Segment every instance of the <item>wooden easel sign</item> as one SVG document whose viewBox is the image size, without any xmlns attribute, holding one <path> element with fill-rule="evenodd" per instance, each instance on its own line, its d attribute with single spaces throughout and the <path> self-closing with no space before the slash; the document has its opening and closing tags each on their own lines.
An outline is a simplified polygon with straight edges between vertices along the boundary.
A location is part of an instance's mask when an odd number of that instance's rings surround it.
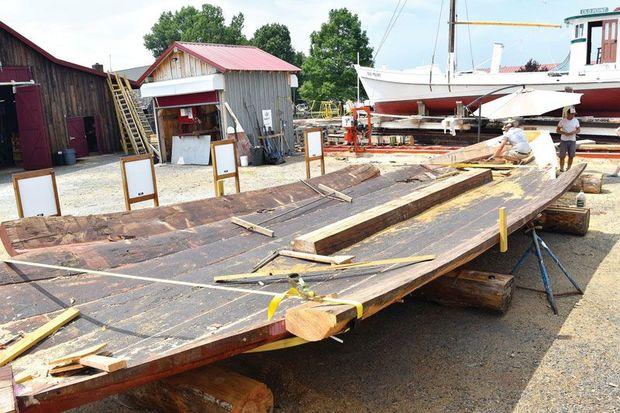
<svg viewBox="0 0 620 413">
<path fill-rule="evenodd" d="M 129 156 L 121 158 L 121 168 L 124 194 L 126 210 L 130 212 L 132 204 L 152 199 L 156 208 L 159 204 L 153 158 L 150 154 Z"/>
<path fill-rule="evenodd" d="M 240 185 L 238 169 L 238 160 L 236 142 L 233 138 L 232 139 L 217 141 L 211 143 L 211 155 L 213 167 L 213 172 L 215 191 L 217 197 L 224 195 L 222 180 L 228 178 L 235 177 L 236 192 L 240 194 Z"/>
<path fill-rule="evenodd" d="M 12 178 L 19 218 L 38 216 L 60 216 L 61 212 L 56 184 L 55 173 L 52 169 L 42 169 L 44 170 L 30 171 L 21 173 L 13 174 Z"/>
<path fill-rule="evenodd" d="M 323 149 L 323 133 L 321 128 L 314 128 L 304 131 L 306 174 L 306 179 L 310 179 L 311 176 L 310 171 L 310 162 L 316 160 L 320 160 L 321 166 L 321 175 L 325 175 L 325 167 Z"/>
</svg>

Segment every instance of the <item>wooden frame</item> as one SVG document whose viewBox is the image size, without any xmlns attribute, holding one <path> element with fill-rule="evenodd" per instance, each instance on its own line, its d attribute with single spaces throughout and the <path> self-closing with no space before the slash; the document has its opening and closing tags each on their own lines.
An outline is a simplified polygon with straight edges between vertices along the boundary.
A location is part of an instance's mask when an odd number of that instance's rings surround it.
<svg viewBox="0 0 620 413">
<path fill-rule="evenodd" d="M 316 160 L 320 160 L 321 164 L 321 175 L 325 175 L 324 149 L 323 146 L 323 130 L 320 128 L 312 128 L 304 131 L 304 147 L 306 170 L 306 179 L 310 179 L 311 176 L 310 171 L 310 162 Z M 319 132 L 321 136 L 320 143 L 321 153 L 320 155 L 310 156 L 309 151 L 309 146 L 308 135 L 314 132 Z"/>
<path fill-rule="evenodd" d="M 220 186 L 220 181 L 227 178 L 235 177 L 236 193 L 240 193 L 239 166 L 236 142 L 235 138 L 226 140 L 216 141 L 211 143 L 211 154 L 215 192 L 217 197 L 224 195 L 223 186 L 223 181 Z M 233 149 L 235 170 L 231 172 L 220 174 L 218 172 L 216 150 L 216 146 L 222 146 L 224 145 L 232 145 Z"/>
<path fill-rule="evenodd" d="M 126 210 L 130 212 L 132 204 L 152 199 L 155 207 L 159 207 L 159 203 L 157 187 L 153 158 L 151 154 L 142 154 L 140 155 L 136 155 L 123 157 L 120 161 L 125 203 Z M 152 180 L 153 193 L 141 195 L 134 197 L 130 197 L 127 175 L 126 165 L 129 163 L 139 161 L 146 160 L 150 160 L 150 168 Z"/>
<path fill-rule="evenodd" d="M 19 180 L 25 180 L 49 175 L 51 177 L 52 189 L 54 197 L 56 209 L 56 213 L 49 216 L 61 216 L 61 212 L 56 181 L 54 169 L 48 168 L 50 169 L 44 169 L 13 174 L 12 177 L 18 213 L 19 218 L 24 218 L 24 208 L 21 191 L 19 185 Z M 32 214 L 27 216 L 33 216 Z"/>
</svg>

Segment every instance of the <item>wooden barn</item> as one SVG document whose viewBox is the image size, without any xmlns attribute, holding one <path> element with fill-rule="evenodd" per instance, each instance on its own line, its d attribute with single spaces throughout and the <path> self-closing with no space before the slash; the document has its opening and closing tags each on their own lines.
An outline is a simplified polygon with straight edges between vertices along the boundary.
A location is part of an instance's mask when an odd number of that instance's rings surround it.
<svg viewBox="0 0 620 413">
<path fill-rule="evenodd" d="M 175 163 L 192 163 L 205 164 L 209 162 L 209 146 L 211 141 L 236 137 L 240 154 L 249 153 L 249 146 L 274 146 L 286 153 L 293 147 L 293 106 L 291 98 L 291 87 L 297 87 L 296 75 L 300 69 L 256 47 L 246 46 L 180 42 L 174 42 L 144 73 L 138 81 L 142 97 L 154 98 L 157 123 L 157 130 L 164 160 L 170 160 Z"/>
<path fill-rule="evenodd" d="M 108 153 L 118 149 L 120 137 L 112 98 L 107 85 L 107 76 L 100 64 L 90 68 L 61 60 L 49 54 L 31 41 L 0 21 L 0 166 L 19 165 L 26 169 L 39 169 L 53 166 L 53 155 L 64 149 L 74 148 L 78 157 L 87 156 L 91 153 Z"/>
</svg>

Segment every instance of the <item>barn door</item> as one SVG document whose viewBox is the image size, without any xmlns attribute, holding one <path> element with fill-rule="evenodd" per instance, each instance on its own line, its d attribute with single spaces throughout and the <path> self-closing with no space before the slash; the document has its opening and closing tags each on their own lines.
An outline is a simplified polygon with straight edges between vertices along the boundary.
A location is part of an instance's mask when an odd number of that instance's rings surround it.
<svg viewBox="0 0 620 413">
<path fill-rule="evenodd" d="M 95 131 L 98 149 L 101 154 L 110 152 L 110 150 L 107 146 L 107 142 L 103 138 L 103 132 L 101 118 L 100 116 L 95 116 Z"/>
<path fill-rule="evenodd" d="M 43 109 L 41 89 L 41 85 L 16 86 L 15 97 L 19 136 L 23 165 L 24 169 L 30 170 L 48 168 L 52 167 L 51 150 L 48 129 L 45 119 L 45 115 Z"/>
<path fill-rule="evenodd" d="M 71 148 L 75 149 L 77 158 L 89 156 L 88 142 L 86 136 L 85 126 L 83 117 L 67 117 L 67 129 L 69 137 L 69 143 Z"/>
<path fill-rule="evenodd" d="M 601 63 L 615 63 L 617 54 L 617 20 L 607 20 L 602 22 L 602 33 L 601 56 Z"/>
</svg>

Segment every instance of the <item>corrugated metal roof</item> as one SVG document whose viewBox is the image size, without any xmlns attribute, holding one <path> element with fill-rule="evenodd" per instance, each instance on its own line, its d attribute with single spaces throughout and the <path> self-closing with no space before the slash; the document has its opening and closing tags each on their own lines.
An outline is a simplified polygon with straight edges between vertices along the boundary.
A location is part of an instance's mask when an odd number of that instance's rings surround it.
<svg viewBox="0 0 620 413">
<path fill-rule="evenodd" d="M 221 72 L 234 71 L 272 71 L 299 72 L 301 69 L 258 48 L 253 46 L 227 45 L 206 43 L 174 42 L 157 59 L 142 76 L 138 81 L 139 84 L 148 76 L 149 76 L 164 58 L 176 48 L 192 55 L 197 58 L 202 60 L 216 68 Z"/>
</svg>

